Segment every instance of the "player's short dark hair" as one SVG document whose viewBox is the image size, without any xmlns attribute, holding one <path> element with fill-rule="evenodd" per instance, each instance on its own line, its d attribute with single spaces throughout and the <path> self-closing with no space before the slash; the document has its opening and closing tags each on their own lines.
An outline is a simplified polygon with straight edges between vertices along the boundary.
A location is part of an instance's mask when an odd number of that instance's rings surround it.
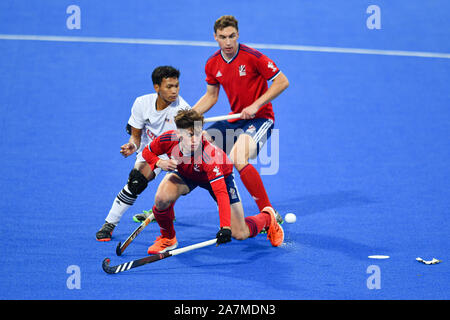
<svg viewBox="0 0 450 320">
<path fill-rule="evenodd" d="M 155 68 L 153 72 L 152 73 L 152 81 L 154 85 L 161 85 L 163 79 L 166 78 L 175 78 L 179 79 L 180 75 L 180 71 L 171 66 L 160 66 L 156 68 Z"/>
<path fill-rule="evenodd" d="M 183 109 L 179 111 L 178 112 L 174 119 L 176 125 L 178 129 L 187 129 L 194 128 L 195 122 L 203 124 L 204 119 L 203 115 L 200 115 L 199 113 L 192 109 Z"/>
<path fill-rule="evenodd" d="M 236 18 L 234 16 L 230 15 L 226 15 L 222 16 L 215 21 L 214 28 L 214 32 L 217 33 L 217 30 L 221 30 L 225 28 L 230 26 L 235 28 L 238 32 L 238 22 Z"/>
</svg>

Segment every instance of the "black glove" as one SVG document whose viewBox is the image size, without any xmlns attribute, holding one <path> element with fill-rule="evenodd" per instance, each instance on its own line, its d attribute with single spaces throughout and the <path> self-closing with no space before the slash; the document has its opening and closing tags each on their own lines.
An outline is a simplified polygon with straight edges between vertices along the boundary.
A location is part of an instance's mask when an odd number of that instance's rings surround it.
<svg viewBox="0 0 450 320">
<path fill-rule="evenodd" d="M 231 235 L 232 233 L 230 229 L 223 228 L 222 227 L 216 235 L 217 241 L 217 245 L 226 243 L 231 241 Z"/>
</svg>

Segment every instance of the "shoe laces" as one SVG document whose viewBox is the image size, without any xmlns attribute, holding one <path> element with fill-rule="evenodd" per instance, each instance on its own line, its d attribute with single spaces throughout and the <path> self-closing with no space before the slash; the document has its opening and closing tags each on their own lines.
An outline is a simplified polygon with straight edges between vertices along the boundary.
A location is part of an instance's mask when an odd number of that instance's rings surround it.
<svg viewBox="0 0 450 320">
<path fill-rule="evenodd" d="M 115 226 L 114 224 L 110 223 L 105 223 L 102 228 L 105 231 L 110 232 L 114 230 Z"/>
<path fill-rule="evenodd" d="M 158 243 L 162 246 L 168 246 L 172 245 L 171 239 L 166 238 L 162 236 L 158 236 L 158 238 L 156 239 Z"/>
</svg>

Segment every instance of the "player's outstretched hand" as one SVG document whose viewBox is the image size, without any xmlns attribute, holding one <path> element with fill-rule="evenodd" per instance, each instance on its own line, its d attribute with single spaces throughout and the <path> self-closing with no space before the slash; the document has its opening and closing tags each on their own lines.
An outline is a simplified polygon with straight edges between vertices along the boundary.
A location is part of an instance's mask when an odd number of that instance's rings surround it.
<svg viewBox="0 0 450 320">
<path fill-rule="evenodd" d="M 135 144 L 131 143 L 127 143 L 121 146 L 121 148 L 120 153 L 125 157 L 127 157 L 132 154 L 136 151 L 136 148 Z"/>
<path fill-rule="evenodd" d="M 226 243 L 231 241 L 231 233 L 232 235 L 231 229 L 227 228 L 221 228 L 217 234 L 216 235 L 217 241 L 217 245 Z"/>
</svg>

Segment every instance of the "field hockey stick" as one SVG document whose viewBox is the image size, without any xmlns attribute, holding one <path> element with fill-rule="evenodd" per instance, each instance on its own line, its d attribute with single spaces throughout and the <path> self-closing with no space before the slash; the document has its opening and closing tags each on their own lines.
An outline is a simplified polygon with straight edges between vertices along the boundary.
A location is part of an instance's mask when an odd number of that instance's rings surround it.
<svg viewBox="0 0 450 320">
<path fill-rule="evenodd" d="M 143 265 L 161 260 L 166 258 L 184 253 L 193 250 L 211 245 L 216 244 L 217 240 L 216 238 L 195 244 L 181 248 L 168 251 L 158 254 L 152 255 L 142 258 L 124 263 L 114 266 L 110 266 L 110 258 L 105 258 L 102 263 L 102 267 L 105 272 L 109 274 L 113 274 L 118 273 L 132 269 Z"/>
<path fill-rule="evenodd" d="M 122 254 L 129 245 L 137 236 L 149 223 L 155 219 L 153 212 L 133 231 L 133 232 L 125 241 L 122 245 L 120 241 L 116 248 L 116 252 L 117 256 L 121 256 Z"/>
<path fill-rule="evenodd" d="M 214 122 L 219 121 L 226 120 L 237 119 L 241 117 L 241 115 L 239 112 L 238 114 L 234 114 L 219 116 L 212 117 L 206 118 L 204 119 L 204 123 Z"/>
</svg>

